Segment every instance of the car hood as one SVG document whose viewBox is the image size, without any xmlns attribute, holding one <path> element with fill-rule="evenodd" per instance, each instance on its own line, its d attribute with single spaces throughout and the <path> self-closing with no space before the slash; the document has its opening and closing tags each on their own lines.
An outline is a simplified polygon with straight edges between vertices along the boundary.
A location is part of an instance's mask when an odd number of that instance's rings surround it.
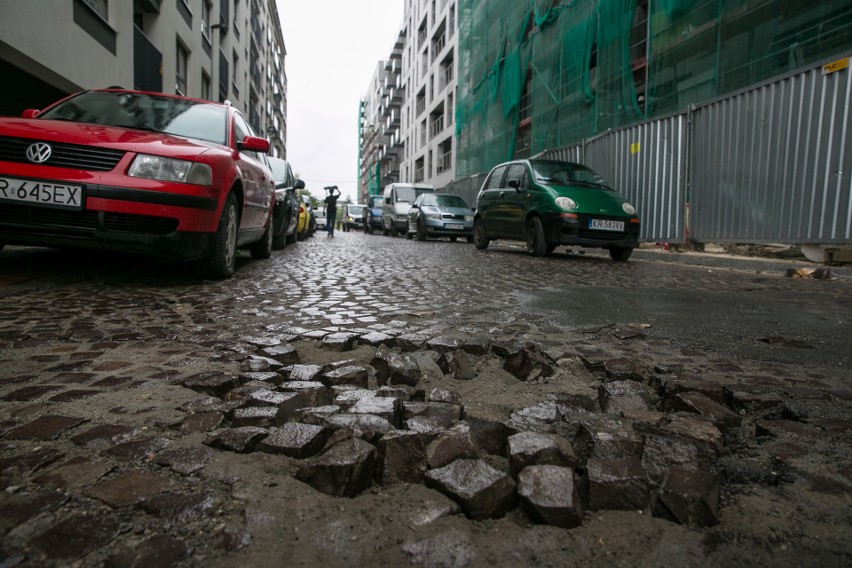
<svg viewBox="0 0 852 568">
<path fill-rule="evenodd" d="M 163 133 L 92 124 L 42 119 L 0 118 L 0 130 L 5 136 L 38 140 L 49 142 L 73 144 L 121 150 L 127 152 L 138 152 L 187 159 L 192 159 L 212 148 L 226 150 L 224 146 L 210 142 L 199 140 L 192 140 Z"/>
<path fill-rule="evenodd" d="M 573 199 L 578 205 L 578 212 L 584 213 L 621 216 L 628 216 L 622 208 L 622 204 L 627 202 L 626 198 L 616 191 L 584 186 L 567 186 L 555 185 L 550 187 L 555 197 L 565 196 Z"/>
</svg>

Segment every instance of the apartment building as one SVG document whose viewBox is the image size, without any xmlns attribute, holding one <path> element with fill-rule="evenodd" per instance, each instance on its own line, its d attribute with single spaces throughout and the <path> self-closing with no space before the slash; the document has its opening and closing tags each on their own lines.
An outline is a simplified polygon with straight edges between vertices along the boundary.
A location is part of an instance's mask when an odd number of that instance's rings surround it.
<svg viewBox="0 0 852 568">
<path fill-rule="evenodd" d="M 401 127 L 401 111 L 405 95 L 405 90 L 402 83 L 402 56 L 406 33 L 404 29 L 399 32 L 388 59 L 378 63 L 367 92 L 360 105 L 359 122 L 359 178 L 358 197 L 360 202 L 366 202 L 368 196 L 380 193 L 385 185 L 400 181 L 400 166 L 403 150 Z"/>
<path fill-rule="evenodd" d="M 456 147 L 454 143 L 458 34 L 457 32 L 457 0 L 405 0 L 404 25 L 408 32 L 402 54 L 402 82 L 406 96 L 402 105 L 401 132 L 404 148 L 400 170 L 400 181 L 430 183 L 439 188 L 454 180 Z"/>
<path fill-rule="evenodd" d="M 63 96 L 80 90 L 116 86 L 183 95 L 222 102 L 228 100 L 243 112 L 257 133 L 268 138 L 272 144 L 271 155 L 286 158 L 287 108 L 286 50 L 275 0 L 71 0 L 60 2 L 30 2 L 3 0 L 0 22 L 0 72 L 6 85 L 17 85 L 16 89 L 5 89 L 0 102 L 0 114 L 16 115 L 26 108 L 41 108 Z"/>
</svg>

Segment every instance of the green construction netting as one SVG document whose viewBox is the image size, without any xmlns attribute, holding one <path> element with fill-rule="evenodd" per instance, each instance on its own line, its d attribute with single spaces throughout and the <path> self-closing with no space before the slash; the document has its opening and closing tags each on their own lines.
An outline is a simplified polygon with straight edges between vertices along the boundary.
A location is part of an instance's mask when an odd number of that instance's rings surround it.
<svg viewBox="0 0 852 568">
<path fill-rule="evenodd" d="M 456 124 L 458 143 L 456 174 L 458 178 L 486 171 L 498 162 L 580 142 L 599 133 L 672 112 L 763 81 L 852 49 L 852 1 L 844 0 L 572 0 L 458 0 L 459 70 Z"/>
</svg>

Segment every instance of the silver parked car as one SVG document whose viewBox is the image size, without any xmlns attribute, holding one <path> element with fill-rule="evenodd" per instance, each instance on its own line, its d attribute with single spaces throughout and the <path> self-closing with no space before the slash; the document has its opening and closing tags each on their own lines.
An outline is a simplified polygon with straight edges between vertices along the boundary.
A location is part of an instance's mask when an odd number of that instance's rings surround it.
<svg viewBox="0 0 852 568">
<path fill-rule="evenodd" d="M 408 213 L 408 220 L 407 239 L 416 236 L 417 240 L 423 241 L 428 237 L 449 237 L 451 241 L 456 241 L 460 237 L 466 238 L 468 242 L 473 242 L 473 211 L 464 199 L 460 196 L 452 194 L 436 193 L 424 193 L 419 195 L 412 205 Z"/>
</svg>

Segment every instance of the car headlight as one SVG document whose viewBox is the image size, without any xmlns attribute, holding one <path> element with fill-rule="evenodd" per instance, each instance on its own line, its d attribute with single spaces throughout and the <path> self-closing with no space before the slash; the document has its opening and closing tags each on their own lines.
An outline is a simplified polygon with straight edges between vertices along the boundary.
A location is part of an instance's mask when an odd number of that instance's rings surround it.
<svg viewBox="0 0 852 568">
<path fill-rule="evenodd" d="M 430 220 L 434 220 L 439 221 L 441 220 L 441 215 L 439 214 L 432 213 L 430 214 L 426 214 L 425 217 Z"/>
<path fill-rule="evenodd" d="M 559 197 L 555 199 L 555 204 L 560 208 L 567 211 L 571 211 L 577 209 L 578 205 L 573 199 L 566 197 Z"/>
<path fill-rule="evenodd" d="M 633 215 L 637 212 L 636 211 L 635 207 L 631 204 L 626 202 L 622 204 L 622 210 L 629 215 Z"/>
<path fill-rule="evenodd" d="M 138 154 L 134 160 L 128 172 L 128 176 L 164 181 L 202 185 L 210 185 L 212 181 L 212 169 L 206 164 L 143 154 Z"/>
<path fill-rule="evenodd" d="M 468 215 L 463 219 L 467 222 L 472 222 L 474 218 L 473 217 L 472 215 Z"/>
</svg>

